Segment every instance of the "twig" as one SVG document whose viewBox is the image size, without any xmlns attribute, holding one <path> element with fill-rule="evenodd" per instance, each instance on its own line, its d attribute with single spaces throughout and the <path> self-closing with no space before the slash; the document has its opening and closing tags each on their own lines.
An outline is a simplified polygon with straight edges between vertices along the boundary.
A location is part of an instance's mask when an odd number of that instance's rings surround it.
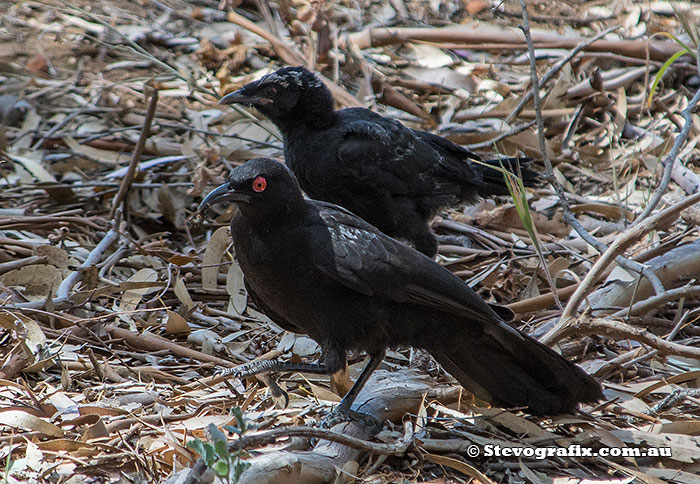
<svg viewBox="0 0 700 484">
<path fill-rule="evenodd" d="M 406 28 L 384 27 L 370 28 L 349 34 L 343 39 L 342 43 L 353 43 L 360 49 L 410 42 L 428 42 L 441 43 L 448 42 L 468 45 L 473 49 L 497 49 L 496 45 L 511 44 L 522 45 L 523 41 L 522 33 L 513 28 L 505 28 L 493 25 L 483 25 L 478 28 L 466 24 L 441 27 L 410 27 Z M 610 41 L 600 40 L 586 47 L 586 51 L 612 53 L 643 59 L 647 59 L 647 51 L 652 60 L 663 62 L 683 48 L 674 42 L 655 42 L 648 39 L 638 40 L 616 40 Z M 573 48 L 586 39 L 581 37 L 563 36 L 555 32 L 536 31 L 534 42 L 547 44 L 548 48 L 557 48 L 568 49 Z"/>
<path fill-rule="evenodd" d="M 644 221 L 619 235 L 595 263 L 570 299 L 557 325 L 541 338 L 541 342 L 548 344 L 553 343 L 560 339 L 564 330 L 573 323 L 574 313 L 583 300 L 585 296 L 616 256 L 644 235 L 663 223 L 667 223 L 670 218 L 675 217 L 684 209 L 700 201 L 700 192 L 682 200 L 662 211 L 648 218 Z"/>
<path fill-rule="evenodd" d="M 262 446 L 283 437 L 299 437 L 316 438 L 336 442 L 349 447 L 382 455 L 399 455 L 404 453 L 412 443 L 415 435 L 412 421 L 405 421 L 404 426 L 404 433 L 402 438 L 394 443 L 381 443 L 371 442 L 330 430 L 303 426 L 286 427 L 244 436 L 237 440 L 230 443 L 229 447 L 236 450 Z"/>
<path fill-rule="evenodd" d="M 700 397 L 700 389 L 692 388 L 678 388 L 673 390 L 670 394 L 659 402 L 645 413 L 652 415 L 657 415 L 681 404 L 686 398 L 693 397 Z"/>
<path fill-rule="evenodd" d="M 635 225 L 642 222 L 645 218 L 649 216 L 658 205 L 670 182 L 673 169 L 676 159 L 682 147 L 689 135 L 693 124 L 692 113 L 700 99 L 700 91 L 699 89 L 691 99 L 686 107 L 681 114 L 685 122 L 682 129 L 675 139 L 673 146 L 662 162 L 663 172 L 661 182 L 655 191 L 646 207 L 633 223 Z M 700 44 L 697 53 L 698 70 L 700 73 Z"/>
<path fill-rule="evenodd" d="M 686 286 L 674 289 L 668 290 L 661 295 L 657 295 L 636 303 L 629 308 L 622 309 L 611 315 L 613 317 L 617 317 L 643 315 L 647 313 L 651 310 L 668 302 L 685 297 L 696 297 L 700 296 L 700 286 Z"/>
<path fill-rule="evenodd" d="M 240 26 L 258 35 L 268 41 L 273 48 L 282 59 L 286 63 L 290 65 L 305 65 L 304 57 L 293 49 L 286 45 L 281 39 L 252 22 L 231 10 L 228 12 L 227 19 L 230 22 Z M 319 76 L 326 85 L 331 91 L 334 97 L 345 106 L 350 107 L 362 106 L 362 103 L 345 89 L 319 74 Z"/>
<path fill-rule="evenodd" d="M 62 282 L 59 287 L 56 294 L 56 299 L 60 301 L 67 299 L 72 288 L 78 281 L 82 274 L 81 270 L 97 264 L 102 257 L 105 251 L 120 237 L 119 232 L 115 229 L 110 229 L 97 246 L 93 249 L 85 260 L 78 269 L 69 274 Z"/>
<path fill-rule="evenodd" d="M 206 88 L 200 85 L 192 79 L 184 76 L 175 68 L 163 61 L 153 55 L 144 48 L 101 18 L 79 7 L 72 5 L 65 0 L 57 0 L 67 7 L 69 11 L 72 9 L 98 23 L 106 29 L 123 40 L 136 54 L 156 64 L 175 77 L 187 83 L 190 89 L 198 91 L 207 94 L 216 98 L 218 94 L 214 90 Z M 249 119 L 254 123 L 269 133 L 275 138 L 280 139 L 279 134 L 270 128 L 267 124 L 262 122 L 255 116 L 242 107 L 234 104 L 230 106 L 240 114 Z M 114 47 L 113 45 L 101 41 L 97 39 L 93 39 L 98 43 L 102 43 L 110 47 Z"/>
<path fill-rule="evenodd" d="M 567 197 L 564 192 L 563 188 L 555 178 L 553 168 L 544 137 L 544 124 L 542 116 L 541 100 L 539 94 L 540 85 L 537 74 L 534 47 L 530 33 L 527 9 L 524 0 L 520 0 L 523 18 L 523 25 L 521 26 L 527 42 L 530 62 L 530 67 L 531 81 L 533 85 L 532 90 L 532 95 L 536 118 L 539 145 L 542 156 L 542 160 L 545 166 L 545 177 L 550 183 L 554 189 L 562 205 L 563 215 L 565 222 L 572 226 L 583 239 L 601 253 L 605 251 L 605 245 L 590 235 L 581 225 L 571 212 Z"/>
<path fill-rule="evenodd" d="M 32 150 L 36 150 L 40 149 L 45 141 L 51 137 L 62 128 L 68 124 L 74 119 L 81 114 L 89 107 L 93 107 L 92 104 L 97 99 L 98 95 L 95 94 L 83 105 L 68 115 L 60 122 L 55 125 L 46 132 L 41 137 L 31 148 Z"/>
<path fill-rule="evenodd" d="M 24 258 L 10 261 L 6 262 L 0 263 L 0 274 L 2 274 L 27 266 L 35 264 L 45 264 L 48 259 L 46 256 L 31 256 Z"/>
<path fill-rule="evenodd" d="M 158 90 L 154 88 L 148 109 L 138 141 L 135 147 L 126 173 L 122 179 L 119 190 L 113 201 L 109 217 L 113 220 L 117 211 L 126 200 L 132 183 L 134 179 L 139 160 L 144 148 L 149 135 L 158 100 Z"/>
<path fill-rule="evenodd" d="M 647 345 L 656 350 L 661 355 L 673 355 L 696 359 L 700 358 L 700 348 L 667 341 L 662 338 L 657 336 L 650 332 L 645 328 L 637 328 L 618 320 L 602 319 L 583 320 L 583 319 L 567 327 L 566 333 L 580 336 L 589 334 L 602 335 L 614 338 L 618 340 L 632 340 Z"/>
<path fill-rule="evenodd" d="M 539 83 L 540 86 L 544 85 L 550 80 L 569 62 L 580 52 L 594 42 L 602 38 L 611 32 L 620 28 L 622 26 L 613 26 L 601 32 L 595 36 L 580 43 L 550 69 L 541 79 Z M 535 86 L 533 85 L 531 88 L 522 98 L 511 114 L 508 115 L 505 119 L 505 123 L 510 123 L 522 110 L 527 103 L 534 95 Z"/>
</svg>

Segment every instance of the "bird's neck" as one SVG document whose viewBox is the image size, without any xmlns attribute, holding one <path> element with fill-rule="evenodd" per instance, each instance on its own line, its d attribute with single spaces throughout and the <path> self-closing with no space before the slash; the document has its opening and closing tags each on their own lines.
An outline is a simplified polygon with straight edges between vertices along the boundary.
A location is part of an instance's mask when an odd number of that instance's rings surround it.
<svg viewBox="0 0 700 484">
<path fill-rule="evenodd" d="M 298 197 L 291 197 L 282 203 L 260 207 L 249 206 L 245 204 L 241 204 L 232 224 L 232 228 L 245 235 L 247 233 L 254 233 L 263 238 L 269 235 L 274 237 L 276 233 L 286 229 L 289 225 L 297 224 L 299 218 L 305 216 L 307 208 L 307 203 L 299 192 Z"/>
<path fill-rule="evenodd" d="M 294 109 L 284 114 L 271 119 L 281 131 L 283 135 L 287 136 L 300 130 L 322 130 L 327 129 L 335 123 L 337 116 L 334 107 L 332 97 L 319 96 L 319 98 L 315 98 L 306 99 L 301 103 L 297 104 Z"/>
</svg>

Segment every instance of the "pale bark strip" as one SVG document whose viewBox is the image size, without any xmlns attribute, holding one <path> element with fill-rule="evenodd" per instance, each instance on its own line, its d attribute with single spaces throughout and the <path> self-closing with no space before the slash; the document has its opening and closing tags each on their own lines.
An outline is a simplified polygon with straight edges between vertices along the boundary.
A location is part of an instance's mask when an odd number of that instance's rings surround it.
<svg viewBox="0 0 700 484">
<path fill-rule="evenodd" d="M 657 275 L 665 287 L 671 289 L 692 279 L 700 279 L 700 240 L 695 241 L 675 248 L 644 263 Z M 637 283 L 637 276 L 632 273 L 634 280 L 630 281 L 613 280 L 599 288 L 586 298 L 587 302 L 594 311 L 594 315 L 609 314 L 615 312 L 614 307 L 620 307 L 625 308 L 638 301 L 642 301 L 654 296 L 655 292 L 648 280 L 643 278 Z M 577 310 L 581 311 L 585 308 L 581 304 Z M 635 310 L 634 314 L 639 314 L 639 310 Z"/>
</svg>

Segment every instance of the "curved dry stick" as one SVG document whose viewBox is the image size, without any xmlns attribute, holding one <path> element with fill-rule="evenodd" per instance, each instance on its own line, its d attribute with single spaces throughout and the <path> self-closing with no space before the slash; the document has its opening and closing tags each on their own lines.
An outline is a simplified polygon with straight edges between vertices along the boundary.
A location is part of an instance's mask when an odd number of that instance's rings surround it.
<svg viewBox="0 0 700 484">
<path fill-rule="evenodd" d="M 565 333 L 580 335 L 590 334 L 603 335 L 620 340 L 633 340 L 646 345 L 658 351 L 659 355 L 673 355 L 696 359 L 700 359 L 700 348 L 683 345 L 678 343 L 670 342 L 651 333 L 645 328 L 639 328 L 631 326 L 621 321 L 605 319 L 592 319 L 594 320 L 581 321 L 567 327 Z"/>
<path fill-rule="evenodd" d="M 412 422 L 406 421 L 404 425 L 404 433 L 401 439 L 394 443 L 384 443 L 372 442 L 326 429 L 303 426 L 285 427 L 244 436 L 237 440 L 229 443 L 229 449 L 234 450 L 248 449 L 252 447 L 258 447 L 275 442 L 278 438 L 299 436 L 298 437 L 316 438 L 339 443 L 357 449 L 383 455 L 396 455 L 403 454 L 413 442 L 415 434 Z"/>
<path fill-rule="evenodd" d="M 609 33 L 620 28 L 620 26 L 613 26 L 602 31 L 595 36 L 580 43 L 565 56 L 558 61 L 548 72 L 543 75 L 539 82 L 539 86 L 546 84 L 550 80 L 569 62 L 581 51 L 594 42 L 601 39 Z M 510 123 L 518 115 L 533 96 L 533 92 L 535 87 L 534 85 L 522 98 L 511 114 L 508 115 L 505 119 L 505 123 Z"/>
<path fill-rule="evenodd" d="M 56 299 L 61 300 L 65 300 L 68 298 L 70 291 L 78 281 L 82 273 L 80 270 L 96 264 L 100 261 L 104 253 L 113 243 L 119 239 L 120 235 L 116 229 L 110 229 L 99 243 L 90 253 L 83 263 L 79 267 L 79 269 L 69 274 L 62 282 L 57 290 Z"/>
<path fill-rule="evenodd" d="M 657 295 L 636 303 L 629 308 L 622 309 L 612 314 L 611 317 L 624 317 L 628 315 L 633 316 L 642 315 L 666 303 L 685 297 L 700 297 L 700 286 L 696 285 L 692 286 L 685 286 L 669 290 L 661 295 Z"/>
<path fill-rule="evenodd" d="M 675 218 L 684 209 L 700 201 L 700 193 L 686 198 L 649 218 L 619 235 L 595 263 L 570 299 L 558 323 L 546 334 L 539 340 L 545 344 L 552 344 L 560 339 L 567 328 L 571 326 L 575 318 L 574 314 L 576 310 L 595 283 L 599 280 L 606 268 L 615 260 L 618 255 L 644 235 L 658 226 L 667 222 L 669 218 Z"/>
<path fill-rule="evenodd" d="M 129 191 L 135 177 L 136 171 L 140 157 L 150 133 L 151 127 L 158 101 L 158 90 L 155 89 L 150 100 L 140 135 L 134 150 L 126 173 L 122 179 L 119 190 L 113 201 L 112 207 L 110 211 L 110 218 L 114 219 L 115 215 L 122 205 L 126 200 Z"/>
</svg>

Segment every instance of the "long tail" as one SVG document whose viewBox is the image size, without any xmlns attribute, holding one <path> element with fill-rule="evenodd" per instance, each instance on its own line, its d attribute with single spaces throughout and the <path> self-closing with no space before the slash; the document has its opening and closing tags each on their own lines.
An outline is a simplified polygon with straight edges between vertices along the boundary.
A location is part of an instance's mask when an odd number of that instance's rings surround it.
<svg viewBox="0 0 700 484">
<path fill-rule="evenodd" d="M 539 342 L 502 323 L 501 325 L 488 325 L 480 335 L 454 331 L 450 339 L 438 339 L 425 346 L 439 363 L 467 389 L 482 399 L 501 407 L 527 407 L 534 415 L 553 415 L 571 413 L 577 408 L 578 403 L 599 401 L 602 397 L 601 386 L 579 367 Z"/>
<path fill-rule="evenodd" d="M 518 158 L 505 158 L 483 161 L 487 166 L 477 163 L 472 163 L 473 168 L 482 176 L 482 182 L 479 187 L 479 196 L 502 195 L 508 195 L 509 193 L 503 174 L 500 170 L 494 168 L 503 168 L 519 176 L 521 176 L 526 187 L 537 187 L 541 182 L 538 173 L 530 168 L 532 160 L 526 157 Z"/>
</svg>

